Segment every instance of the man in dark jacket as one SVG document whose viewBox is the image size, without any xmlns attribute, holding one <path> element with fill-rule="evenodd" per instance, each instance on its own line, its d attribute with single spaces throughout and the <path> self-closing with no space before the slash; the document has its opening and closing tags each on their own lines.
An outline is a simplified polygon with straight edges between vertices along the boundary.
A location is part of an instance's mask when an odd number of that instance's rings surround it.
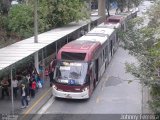
<svg viewBox="0 0 160 120">
<path fill-rule="evenodd" d="M 49 73 L 50 83 L 50 87 L 52 87 L 53 81 L 53 77 L 56 64 L 56 62 L 57 62 L 55 58 L 53 59 L 52 60 L 49 66 Z"/>
</svg>

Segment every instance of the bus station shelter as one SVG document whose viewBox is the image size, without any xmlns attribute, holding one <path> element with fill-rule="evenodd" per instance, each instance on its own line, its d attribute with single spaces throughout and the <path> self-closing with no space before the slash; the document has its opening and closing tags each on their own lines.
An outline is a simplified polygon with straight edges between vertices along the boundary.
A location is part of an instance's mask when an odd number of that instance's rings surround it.
<svg viewBox="0 0 160 120">
<path fill-rule="evenodd" d="M 20 41 L 6 47 L 0 49 L 0 73 L 4 71 L 5 70 L 10 71 L 9 75 L 10 73 L 11 81 L 13 77 L 12 72 L 13 72 L 12 70 L 15 65 L 22 60 L 34 54 L 44 48 L 51 44 L 55 43 L 55 53 L 59 52 L 58 51 L 59 46 L 57 45 L 62 41 L 58 41 L 63 38 L 67 39 L 67 42 L 65 43 L 69 42 L 68 40 L 68 36 L 72 34 L 74 37 L 74 33 L 75 31 L 83 29 L 84 26 L 88 26 L 88 32 L 91 27 L 95 27 L 91 25 L 94 23 L 98 23 L 98 20 L 101 18 L 98 16 L 93 16 L 87 21 L 73 22 L 63 27 L 57 28 L 54 29 L 38 35 L 38 43 L 34 43 L 34 37 L 31 37 L 27 39 Z M 14 112 L 13 96 L 12 94 L 12 109 Z"/>
</svg>

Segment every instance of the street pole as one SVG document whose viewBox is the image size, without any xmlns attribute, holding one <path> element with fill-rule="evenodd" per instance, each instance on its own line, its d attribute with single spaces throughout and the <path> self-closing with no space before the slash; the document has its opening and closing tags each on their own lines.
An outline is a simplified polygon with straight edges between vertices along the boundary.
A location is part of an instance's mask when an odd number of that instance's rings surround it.
<svg viewBox="0 0 160 120">
<path fill-rule="evenodd" d="M 89 19 L 89 23 L 88 23 L 88 33 L 91 30 L 91 25 L 90 25 L 91 24 L 91 19 Z M 91 12 L 92 10 L 91 10 L 91 0 L 89 0 L 89 13 L 91 15 Z M 85 32 L 85 31 L 84 31 Z M 85 33 L 84 33 L 85 34 Z"/>
<path fill-rule="evenodd" d="M 12 105 L 12 115 L 14 115 L 14 105 L 13 92 L 13 86 L 12 82 L 13 80 L 12 67 L 11 68 L 10 74 L 11 80 L 11 93 Z"/>
<path fill-rule="evenodd" d="M 105 0 L 98 0 L 98 15 L 102 17 L 102 21 L 100 22 L 105 22 L 106 17 L 105 6 L 105 2 L 106 4 Z"/>
<path fill-rule="evenodd" d="M 37 20 L 38 22 L 37 8 L 37 0 L 34 0 L 34 43 L 38 43 L 38 23 Z M 38 52 L 39 51 L 35 52 L 34 57 L 35 67 L 38 73 L 38 67 L 39 69 L 38 64 L 39 60 L 38 59 Z"/>
<path fill-rule="evenodd" d="M 35 34 L 34 38 L 34 42 L 37 43 L 38 43 L 38 26 L 37 17 L 38 19 L 37 10 L 37 0 L 33 0 L 35 1 L 34 4 L 34 36 Z"/>
<path fill-rule="evenodd" d="M 44 54 L 44 49 L 42 49 L 42 64 L 43 68 L 42 75 L 43 81 L 45 78 L 44 79 L 45 74 L 44 76 L 45 67 Z"/>
</svg>

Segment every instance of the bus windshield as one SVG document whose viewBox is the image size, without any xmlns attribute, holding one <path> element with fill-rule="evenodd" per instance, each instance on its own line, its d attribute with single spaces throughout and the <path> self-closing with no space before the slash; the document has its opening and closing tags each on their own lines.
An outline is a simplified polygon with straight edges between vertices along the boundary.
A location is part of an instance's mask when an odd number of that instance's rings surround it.
<svg viewBox="0 0 160 120">
<path fill-rule="evenodd" d="M 84 62 L 79 62 L 73 61 L 67 62 L 69 61 L 65 62 L 67 61 L 59 61 L 57 64 L 55 71 L 55 77 L 56 82 L 65 84 L 74 85 L 82 85 L 87 82 L 85 80 L 86 76 L 88 67 L 88 63 Z"/>
</svg>

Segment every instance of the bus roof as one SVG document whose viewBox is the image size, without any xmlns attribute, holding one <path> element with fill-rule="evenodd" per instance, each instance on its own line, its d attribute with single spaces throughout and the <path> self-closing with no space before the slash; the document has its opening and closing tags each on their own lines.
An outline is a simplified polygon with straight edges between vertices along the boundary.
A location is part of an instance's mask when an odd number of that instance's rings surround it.
<svg viewBox="0 0 160 120">
<path fill-rule="evenodd" d="M 97 27 L 102 28 L 113 28 L 111 29 L 119 28 L 120 27 L 120 23 L 116 23 L 116 24 L 111 23 L 107 22 L 109 23 L 102 23 Z"/>
<path fill-rule="evenodd" d="M 75 41 L 77 40 L 73 41 L 69 43 L 68 43 L 61 48 L 58 53 L 57 58 L 57 59 L 61 60 L 59 59 L 62 59 L 62 54 L 64 53 L 68 54 L 67 53 L 69 54 L 70 53 L 78 53 L 76 54 L 85 53 L 86 55 L 86 56 L 84 60 L 87 61 L 91 59 L 93 53 L 94 53 L 96 49 L 100 48 L 101 44 L 99 42 L 83 41 Z"/>
<path fill-rule="evenodd" d="M 107 38 L 108 40 L 108 36 L 90 36 L 87 35 L 83 36 L 75 41 L 87 41 L 100 42 L 101 46 L 106 40 Z"/>
<path fill-rule="evenodd" d="M 114 16 L 109 16 L 107 19 L 106 23 L 120 23 L 125 19 L 124 16 L 118 15 L 112 15 Z"/>
<path fill-rule="evenodd" d="M 114 31 L 114 29 L 103 27 L 105 28 L 98 27 L 96 28 L 95 28 L 88 33 L 84 36 L 83 36 L 76 40 L 79 41 L 89 41 L 100 42 L 102 46 L 103 42 L 104 44 L 105 42 Z"/>
<path fill-rule="evenodd" d="M 96 34 L 98 36 L 97 34 L 103 34 L 109 36 L 113 33 L 114 29 L 110 28 L 102 27 L 97 27 L 95 28 L 89 32 L 87 33 L 90 34 Z"/>
<path fill-rule="evenodd" d="M 128 11 L 130 12 L 123 12 L 116 15 L 116 16 L 120 16 L 125 18 L 123 19 L 130 18 L 132 16 L 132 12 Z"/>
</svg>

